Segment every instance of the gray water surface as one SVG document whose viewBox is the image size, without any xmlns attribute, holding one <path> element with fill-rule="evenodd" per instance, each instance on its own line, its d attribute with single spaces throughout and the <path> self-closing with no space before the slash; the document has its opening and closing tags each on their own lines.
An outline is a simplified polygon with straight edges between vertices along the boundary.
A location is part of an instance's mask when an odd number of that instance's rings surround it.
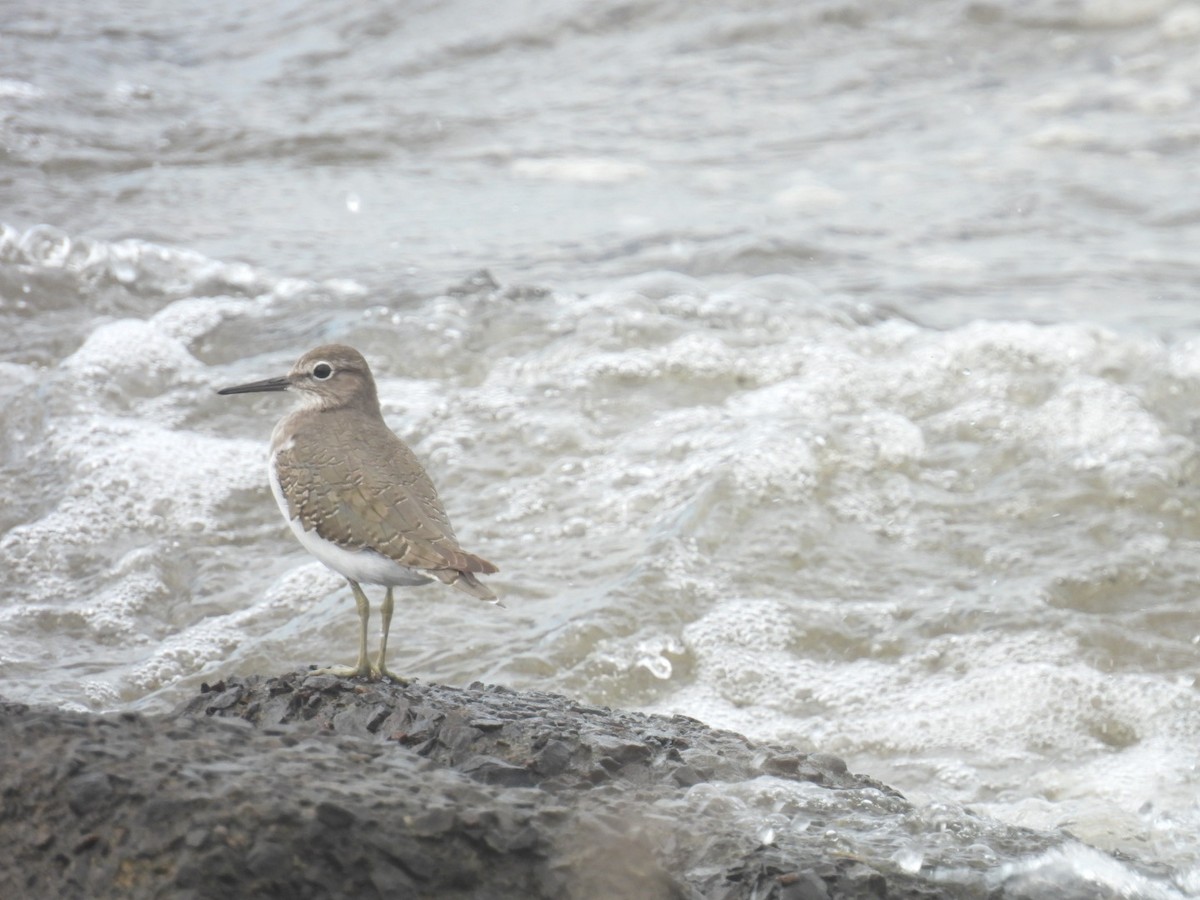
<svg viewBox="0 0 1200 900">
<path fill-rule="evenodd" d="M 1130 896 L 1200 896 L 1196 748 L 1200 736 L 1197 475 L 1200 6 L 1144 0 L 977 3 L 393 3 L 125 4 L 0 7 L 0 326 L 9 337 L 0 350 L 0 689 L 7 696 L 88 709 L 166 709 L 214 676 L 351 661 L 357 627 L 348 590 L 289 536 L 266 486 L 265 445 L 287 397 L 216 397 L 214 388 L 283 373 L 303 350 L 330 339 L 355 344 L 374 366 L 388 423 L 425 459 L 464 546 L 500 564 L 504 611 L 431 587 L 405 592 L 392 647 L 397 670 L 450 684 L 485 680 L 568 693 L 589 702 L 683 713 L 756 736 L 834 753 L 927 805 L 960 804 L 1009 823 L 1065 828 L 1095 847 L 1121 850 L 1168 875 L 1152 880 L 1085 850 L 1028 865 L 1051 884 L 1089 878 Z M 738 808 L 771 824 L 767 799 L 751 797 Z"/>
</svg>

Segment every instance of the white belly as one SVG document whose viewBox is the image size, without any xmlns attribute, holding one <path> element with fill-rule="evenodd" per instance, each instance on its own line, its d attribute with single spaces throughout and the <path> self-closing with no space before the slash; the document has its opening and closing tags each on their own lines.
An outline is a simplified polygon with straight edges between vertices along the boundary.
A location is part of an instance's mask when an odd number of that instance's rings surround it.
<svg viewBox="0 0 1200 900">
<path fill-rule="evenodd" d="M 306 531 L 299 520 L 290 518 L 288 506 L 272 462 L 268 467 L 270 485 L 277 504 L 289 526 L 301 544 L 316 558 L 334 571 L 355 582 L 388 586 L 410 586 L 428 583 L 433 579 L 413 569 L 401 565 L 374 550 L 349 550 L 321 537 L 314 531 Z"/>
</svg>

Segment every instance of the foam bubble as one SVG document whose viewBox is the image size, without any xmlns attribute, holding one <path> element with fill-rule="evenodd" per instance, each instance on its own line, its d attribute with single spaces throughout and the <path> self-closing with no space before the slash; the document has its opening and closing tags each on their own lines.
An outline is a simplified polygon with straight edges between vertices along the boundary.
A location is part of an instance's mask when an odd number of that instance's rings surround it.
<svg viewBox="0 0 1200 900">
<path fill-rule="evenodd" d="M 148 642 L 143 617 L 150 604 L 168 601 L 171 592 L 159 573 L 151 570 L 128 573 L 98 593 L 85 599 L 78 609 L 78 615 L 84 620 L 95 639 L 102 642 L 118 641 L 124 644 L 131 640 Z"/>
<path fill-rule="evenodd" d="M 48 430 L 48 449 L 66 469 L 61 501 L 39 519 L 14 527 L 0 541 L 0 559 L 24 575 L 25 592 L 31 599 L 73 595 L 73 581 L 98 566 L 109 566 L 113 549 L 135 533 L 145 540 L 200 534 L 220 527 L 214 510 L 232 491 L 253 488 L 263 480 L 260 468 L 261 446 L 254 442 L 223 439 L 154 426 L 137 420 L 99 416 L 60 419 Z"/>
<path fill-rule="evenodd" d="M 1097 896 L 1134 897 L 1146 900 L 1183 900 L 1184 896 L 1170 886 L 1140 873 L 1121 861 L 1079 842 L 1070 842 L 1062 847 L 1050 849 L 1032 858 L 1001 864 L 986 879 L 991 887 L 1004 886 L 1005 892 L 1017 896 L 1053 896 L 1058 890 L 1071 890 L 1071 896 L 1080 896 L 1075 891 L 1082 885 L 1094 887 Z"/>
<path fill-rule="evenodd" d="M 902 604 L 829 600 L 743 599 L 719 603 L 682 631 L 691 680 L 654 707 L 663 712 L 685 712 L 721 727 L 876 761 L 859 766 L 900 765 L 907 784 L 935 796 L 953 796 L 1008 822 L 1042 828 L 1066 828 L 1096 846 L 1125 849 L 1142 845 L 1158 858 L 1178 858 L 1199 823 L 1189 793 L 1178 788 L 1196 780 L 1189 763 L 1176 748 L 1200 731 L 1200 704 L 1189 682 L 1172 682 L 1136 671 L 1101 672 L 1087 664 L 1079 643 L 1070 636 L 1030 630 L 984 629 L 963 633 L 926 634 L 916 646 L 905 634 L 914 613 Z M 1002 788 L 1011 772 L 1030 770 L 1017 796 Z M 1134 812 L 1153 803 L 1153 818 Z"/>
<path fill-rule="evenodd" d="M 0 78 L 0 97 L 7 99 L 25 100 L 29 101 L 42 99 L 45 95 L 44 91 L 31 83 L 11 78 Z"/>
<path fill-rule="evenodd" d="M 812 742 L 831 741 L 833 750 L 852 748 L 886 754 L 920 755 L 952 750 L 1001 761 L 1046 752 L 1072 758 L 1165 735 L 1200 731 L 1200 706 L 1189 689 L 1142 677 L 1106 675 L 1079 663 L 1080 649 L 1074 640 L 1042 634 L 952 633 L 927 637 L 921 652 L 894 656 L 881 641 L 897 619 L 907 615 L 896 605 L 813 600 L 803 601 L 747 600 L 722 603 L 683 630 L 684 642 L 693 659 L 697 683 L 689 692 L 692 703 L 702 693 L 718 719 L 746 705 L 773 709 L 789 718 L 802 709 L 820 710 L 820 719 L 790 726 Z"/>
<path fill-rule="evenodd" d="M 792 176 L 788 185 L 773 195 L 772 202 L 795 211 L 812 212 L 823 211 L 845 205 L 849 200 L 845 193 L 822 182 L 811 173 L 798 173 Z"/>
<path fill-rule="evenodd" d="M 149 323 L 154 329 L 184 345 L 188 345 L 209 333 L 225 320 L 237 316 L 246 316 L 256 311 L 260 307 L 256 301 L 230 297 L 189 298 L 173 302 L 152 317 Z"/>
<path fill-rule="evenodd" d="M 1066 29 L 1075 28 L 1112 28 L 1143 23 L 1160 15 L 1172 5 L 1172 0 L 1034 0 L 1017 5 L 1014 15 L 1018 21 L 1040 26 L 1053 26 Z"/>
<path fill-rule="evenodd" d="M 1161 28 L 1164 34 L 1171 39 L 1180 40 L 1194 39 L 1200 35 L 1200 6 L 1192 5 L 1183 5 L 1174 9 L 1163 18 Z"/>
<path fill-rule="evenodd" d="M 239 658 L 259 657 L 272 642 L 271 632 L 281 628 L 289 633 L 288 643 L 294 644 L 294 617 L 345 582 L 320 563 L 307 563 L 290 570 L 274 580 L 259 602 L 224 614 L 206 617 L 179 630 L 157 645 L 149 658 L 132 669 L 125 680 L 128 687 L 138 694 L 161 690 L 185 678 L 198 678 L 209 672 L 237 670 Z"/>
<path fill-rule="evenodd" d="M 1146 457 L 1165 455 L 1168 450 L 1158 421 L 1129 390 L 1105 380 L 1081 375 L 1066 382 L 1024 419 L 1027 433 L 1016 438 L 1031 448 L 1053 456 L 1066 458 L 1078 469 L 1103 468 L 1123 472 Z"/>
<path fill-rule="evenodd" d="M 88 336 L 83 345 L 60 364 L 60 376 L 70 381 L 69 390 L 98 394 L 144 396 L 158 395 L 179 382 L 182 375 L 198 376 L 203 368 L 181 342 L 149 322 L 137 319 L 123 319 L 99 326 Z"/>
<path fill-rule="evenodd" d="M 579 157 L 544 159 L 528 158 L 513 160 L 512 171 L 519 176 L 536 179 L 599 184 L 615 184 L 643 177 L 650 171 L 645 164 L 634 161 L 603 158 Z"/>
<path fill-rule="evenodd" d="M 7 228 L 0 242 L 0 258 L 44 269 L 65 271 L 76 277 L 82 287 L 115 283 L 140 296 L 235 293 L 256 296 L 270 290 L 274 280 L 243 263 L 225 263 L 210 259 L 198 253 L 131 239 L 111 243 L 72 235 L 48 225 L 36 225 L 22 233 Z"/>
</svg>

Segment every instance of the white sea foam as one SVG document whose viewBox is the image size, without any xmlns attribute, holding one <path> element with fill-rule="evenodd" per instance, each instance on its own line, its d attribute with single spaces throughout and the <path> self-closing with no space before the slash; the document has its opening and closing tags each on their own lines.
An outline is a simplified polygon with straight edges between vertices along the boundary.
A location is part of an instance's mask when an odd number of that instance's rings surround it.
<svg viewBox="0 0 1200 900">
<path fill-rule="evenodd" d="M 1200 731 L 1200 708 L 1193 686 L 1130 672 L 1104 673 L 1081 662 L 1084 653 L 1076 640 L 1024 631 L 1010 634 L 994 631 L 928 636 L 917 653 L 896 632 L 919 611 L 897 603 L 731 599 L 683 630 L 693 681 L 659 707 L 667 711 L 681 710 L 729 728 L 877 761 L 926 770 L 930 780 L 919 789 L 923 796 L 954 796 L 1011 823 L 1041 828 L 1065 827 L 1096 846 L 1161 854 L 1197 825 L 1194 805 L 1178 785 L 1195 782 L 1191 764 L 1176 749 Z M 1024 784 L 1019 796 L 1053 798 L 1055 802 L 1039 806 L 1031 801 L 996 798 L 996 772 L 1042 761 Z M 1157 811 L 1151 820 L 1135 813 L 1148 802 Z"/>
<path fill-rule="evenodd" d="M 708 292 L 689 279 L 659 273 L 580 298 L 538 293 L 514 302 L 485 293 L 454 294 L 353 320 L 353 335 L 377 368 L 386 417 L 426 461 L 465 546 L 502 565 L 495 582 L 511 612 L 496 622 L 463 610 L 432 587 L 403 593 L 423 624 L 397 640 L 398 660 L 439 677 L 537 683 L 616 705 L 646 704 L 763 736 L 842 753 L 911 789 L 987 806 L 998 818 L 1069 826 L 1098 844 L 1151 846 L 1176 859 L 1186 853 L 1171 842 L 1193 816 L 1168 800 L 1167 782 L 1130 776 L 1150 765 L 1181 781 L 1191 776 L 1172 746 L 1200 735 L 1192 685 L 1176 678 L 1193 654 L 1189 584 L 1197 573 L 1188 504 L 1177 488 L 1195 463 L 1188 398 L 1200 371 L 1195 350 L 1088 326 L 985 321 L 941 331 L 817 293 L 802 279 L 757 279 Z M 39 458 L 62 487 L 0 539 L 0 558 L 17 581 L 0 624 L 13 633 L 3 661 L 10 671 L 29 666 L 33 635 L 66 631 L 93 670 L 61 699 L 91 706 L 109 685 L 124 702 L 166 703 L 178 687 L 232 668 L 333 662 L 353 652 L 355 620 L 336 578 L 294 584 L 294 605 L 260 599 L 308 557 L 288 540 L 262 476 L 273 399 L 220 401 L 210 391 L 223 378 L 192 354 L 276 315 L 272 301 L 223 295 L 171 301 L 155 313 L 100 323 L 73 353 L 38 378 L 18 366 L 19 384 L 41 383 L 48 417 L 39 419 L 20 389 L 12 393 Z M 1010 799 L 1016 783 L 1059 802 Z M 278 304 L 320 304 L 302 289 Z M 1148 801 L 1164 815 L 1151 823 L 1136 812 Z M 897 845 L 898 864 L 912 865 L 914 848 Z M 269 567 L 247 557 L 245 547 L 269 554 Z"/>
<path fill-rule="evenodd" d="M 182 343 L 148 322 L 138 319 L 123 319 L 102 325 L 93 331 L 81 347 L 60 364 L 60 376 L 69 381 L 72 391 L 133 397 L 159 394 L 168 387 L 178 383 L 187 375 L 196 376 L 202 368 Z"/>
<path fill-rule="evenodd" d="M 528 178 L 604 184 L 625 182 L 645 176 L 649 170 L 645 164 L 636 161 L 589 157 L 573 157 L 549 159 L 523 158 L 512 161 L 513 174 Z"/>
<path fill-rule="evenodd" d="M 1098 896 L 1132 897 L 1147 900 L 1179 900 L 1192 894 L 1183 894 L 1161 880 L 1148 877 L 1124 863 L 1079 842 L 1072 842 L 1062 847 L 1049 850 L 1031 859 L 1000 865 L 987 879 L 990 885 L 1003 885 L 1018 896 L 1034 892 L 1051 896 L 1057 891 L 1078 890 L 1083 886 L 1093 886 Z"/>
<path fill-rule="evenodd" d="M 143 320 L 121 319 L 98 326 L 75 352 L 41 378 L 46 405 L 52 412 L 30 438 L 39 442 L 28 450 L 44 475 L 55 483 L 39 515 L 8 530 L 0 540 L 0 559 L 13 577 L 5 618 L 17 628 L 68 628 L 100 646 L 145 644 L 161 636 L 170 607 L 180 601 L 175 565 L 181 541 L 209 541 L 222 527 L 214 511 L 234 492 L 257 487 L 259 472 L 250 463 L 260 450 L 255 444 L 183 431 L 167 423 L 179 416 L 177 400 L 163 400 L 199 378 L 204 369 L 176 339 Z"/>
<path fill-rule="evenodd" d="M 280 521 L 261 473 L 270 420 L 288 401 L 278 396 L 215 398 L 212 387 L 278 374 L 274 366 L 327 339 L 359 345 L 376 368 L 388 418 L 427 462 L 465 547 L 496 561 L 508 612 L 483 615 L 430 586 L 404 593 L 412 615 L 396 660 L 423 677 L 466 683 L 477 678 L 725 719 L 762 737 L 837 742 L 855 765 L 912 792 L 947 793 L 1178 866 L 1180 889 L 1197 893 L 1193 749 L 1200 741 L 1190 698 L 1200 637 L 1196 408 L 1200 377 L 1195 308 L 1194 107 L 1198 74 L 1196 0 L 1028 0 L 965 4 L 948 16 L 926 4 L 660 4 L 616 27 L 602 4 L 512 5 L 484 18 L 432 3 L 394 21 L 351 3 L 305 38 L 371 33 L 350 52 L 312 53 L 269 13 L 238 22 L 244 69 L 282 73 L 248 93 L 229 70 L 227 15 L 155 23 L 155 37 L 187 49 L 190 77 L 166 82 L 151 53 L 100 85 L 37 26 L 4 32 L 14 65 L 1 87 L 10 215 L 53 222 L 0 224 L 0 316 L 10 338 L 0 369 L 0 673 L 10 696 L 92 707 L 177 701 L 205 673 L 343 658 L 357 626 L 344 590 L 278 617 L 236 618 L 308 558 Z M 88 52 L 121 60 L 146 16 L 135 4 L 98 2 Z M 419 86 L 401 116 L 390 115 L 400 69 Z M 930 848 L 897 844 L 896 865 L 925 870 Z M 787 832 L 767 812 L 760 825 L 778 844 Z M 984 721 L 987 705 L 1011 719 L 1007 732 Z M 148 368 L 121 360 L 144 348 Z M 349 83 L 364 102 L 340 103 Z"/>
<path fill-rule="evenodd" d="M 220 324 L 230 318 L 252 316 L 259 307 L 258 301 L 232 297 L 182 299 L 170 304 L 154 315 L 148 324 L 159 333 L 187 345 L 209 333 Z"/>
<path fill-rule="evenodd" d="M 186 678 L 193 682 L 203 676 L 239 671 L 246 659 L 258 661 L 268 656 L 270 665 L 287 668 L 304 664 L 304 658 L 289 657 L 288 650 L 295 650 L 295 617 L 345 582 L 319 564 L 305 564 L 289 571 L 269 585 L 261 600 L 249 606 L 200 620 L 169 636 L 155 647 L 150 657 L 133 668 L 126 677 L 126 685 L 134 698 L 160 690 Z"/>
</svg>

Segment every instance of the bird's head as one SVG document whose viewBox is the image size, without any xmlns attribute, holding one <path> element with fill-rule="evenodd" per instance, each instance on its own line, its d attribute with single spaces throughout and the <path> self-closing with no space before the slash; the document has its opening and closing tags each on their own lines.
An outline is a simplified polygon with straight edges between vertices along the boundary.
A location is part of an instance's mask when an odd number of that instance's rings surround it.
<svg viewBox="0 0 1200 900">
<path fill-rule="evenodd" d="M 217 392 L 223 395 L 254 392 L 293 391 L 300 395 L 304 406 L 325 410 L 353 406 L 362 406 L 377 411 L 379 407 L 374 381 L 365 358 L 355 348 L 339 344 L 329 344 L 310 350 L 298 359 L 287 375 L 222 389 Z"/>
</svg>

